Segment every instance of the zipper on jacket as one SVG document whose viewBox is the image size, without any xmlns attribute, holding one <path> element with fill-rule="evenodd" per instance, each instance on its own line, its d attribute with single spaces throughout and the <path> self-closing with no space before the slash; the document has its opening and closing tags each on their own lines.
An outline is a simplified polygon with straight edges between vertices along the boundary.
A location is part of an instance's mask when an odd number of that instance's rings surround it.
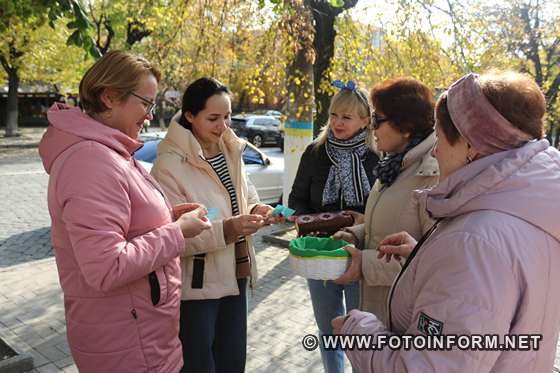
<svg viewBox="0 0 560 373">
<path fill-rule="evenodd" d="M 136 328 L 141 351 L 144 358 L 144 362 L 148 367 L 148 362 L 144 348 L 144 343 L 142 339 L 142 334 L 140 331 L 140 324 L 136 322 Z M 129 297 L 130 297 L 131 313 L 134 319 L 137 321 L 138 317 L 134 304 L 134 298 L 132 294 L 132 292 L 129 284 L 127 287 Z"/>
<path fill-rule="evenodd" d="M 414 258 L 421 247 L 424 243 L 432 234 L 436 229 L 442 219 L 438 219 L 434 224 L 421 238 L 417 243 L 408 257 L 400 271 L 391 288 L 389 293 L 387 306 L 389 326 L 389 330 L 393 330 L 392 325 L 391 304 L 395 289 L 401 277 L 411 262 Z"/>
</svg>

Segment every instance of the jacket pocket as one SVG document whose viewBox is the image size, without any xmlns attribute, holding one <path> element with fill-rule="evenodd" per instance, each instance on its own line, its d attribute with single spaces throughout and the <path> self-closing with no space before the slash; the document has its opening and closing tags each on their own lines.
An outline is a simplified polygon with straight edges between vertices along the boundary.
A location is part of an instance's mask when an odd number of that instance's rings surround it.
<svg viewBox="0 0 560 373">
<path fill-rule="evenodd" d="M 149 285 L 150 285 L 151 300 L 153 305 L 156 306 L 159 302 L 161 297 L 159 280 L 158 279 L 155 271 L 152 271 L 148 276 Z"/>
<path fill-rule="evenodd" d="M 148 276 L 148 280 L 150 288 L 150 293 L 152 305 L 157 306 L 163 305 L 167 302 L 168 294 L 168 286 L 167 279 L 163 266 L 155 271 L 152 271 Z"/>
<path fill-rule="evenodd" d="M 193 268 L 191 284 L 191 289 L 201 289 L 203 288 L 206 254 L 198 254 L 193 257 Z"/>
</svg>

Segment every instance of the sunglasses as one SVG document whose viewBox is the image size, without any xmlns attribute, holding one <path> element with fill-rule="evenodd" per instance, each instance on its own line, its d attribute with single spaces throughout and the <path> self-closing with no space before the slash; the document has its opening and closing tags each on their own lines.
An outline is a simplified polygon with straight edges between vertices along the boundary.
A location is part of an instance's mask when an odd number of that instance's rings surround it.
<svg viewBox="0 0 560 373">
<path fill-rule="evenodd" d="M 147 105 L 146 108 L 146 114 L 153 114 L 153 110 L 156 104 L 156 103 L 144 97 L 134 93 L 135 92 L 129 92 L 131 95 L 137 98 Z"/>
<path fill-rule="evenodd" d="M 374 112 L 372 115 L 372 126 L 374 130 L 377 130 L 383 122 L 389 121 L 390 119 L 386 117 L 382 117 L 378 115 L 378 114 Z"/>
</svg>

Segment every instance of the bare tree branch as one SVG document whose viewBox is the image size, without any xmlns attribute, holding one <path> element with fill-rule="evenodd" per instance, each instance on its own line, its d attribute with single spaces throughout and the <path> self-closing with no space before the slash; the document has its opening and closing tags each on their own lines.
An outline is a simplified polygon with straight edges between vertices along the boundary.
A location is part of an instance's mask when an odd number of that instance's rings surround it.
<svg viewBox="0 0 560 373">
<path fill-rule="evenodd" d="M 0 62 L 2 65 L 5 71 L 9 74 L 12 68 L 5 57 L 1 52 L 0 54 Z"/>
<path fill-rule="evenodd" d="M 531 25 L 530 12 L 529 5 L 523 4 L 519 9 L 519 14 L 524 23 L 524 29 L 529 38 L 529 42 L 527 46 L 524 51 L 530 61 L 534 64 L 535 70 L 535 79 L 538 85 L 542 87 L 543 85 L 543 71 L 539 51 L 538 37 L 536 34 L 538 31 L 534 29 Z M 534 25 L 539 25 L 539 20 L 534 20 Z M 536 17 L 538 18 L 538 12 Z"/>
<path fill-rule="evenodd" d="M 550 86 L 547 90 L 545 94 L 548 100 L 549 105 L 552 105 L 556 100 L 557 99 L 560 88 L 560 73 L 558 73 Z"/>
</svg>

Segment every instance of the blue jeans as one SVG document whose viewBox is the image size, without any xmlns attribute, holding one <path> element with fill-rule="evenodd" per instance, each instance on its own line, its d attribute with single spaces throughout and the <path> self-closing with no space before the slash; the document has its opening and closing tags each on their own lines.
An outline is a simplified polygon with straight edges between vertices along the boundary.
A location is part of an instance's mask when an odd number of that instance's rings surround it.
<svg viewBox="0 0 560 373">
<path fill-rule="evenodd" d="M 180 339 L 182 343 L 184 364 L 181 373 L 241 373 L 245 371 L 247 326 L 247 279 L 237 279 L 240 293 L 236 296 L 228 296 L 218 299 L 181 301 L 180 314 Z"/>
<path fill-rule="evenodd" d="M 333 281 L 315 280 L 308 279 L 308 284 L 312 302 L 315 317 L 319 330 L 320 335 L 332 334 L 332 330 L 331 321 L 336 317 L 342 315 L 351 310 L 359 307 L 359 296 L 360 290 L 358 281 L 352 283 L 348 285 L 337 285 Z M 340 373 L 344 372 L 344 352 L 339 350 L 337 351 L 325 351 L 321 343 L 321 355 L 325 373 Z"/>
</svg>

